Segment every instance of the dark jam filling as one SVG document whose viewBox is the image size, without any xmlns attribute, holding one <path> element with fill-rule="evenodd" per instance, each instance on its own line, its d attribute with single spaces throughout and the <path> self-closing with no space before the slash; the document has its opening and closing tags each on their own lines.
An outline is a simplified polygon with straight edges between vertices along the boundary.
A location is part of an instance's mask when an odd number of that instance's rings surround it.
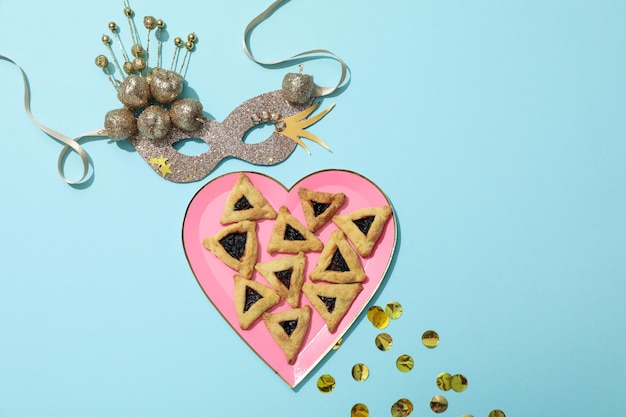
<svg viewBox="0 0 626 417">
<path fill-rule="evenodd" d="M 316 217 L 320 215 L 326 211 L 330 205 L 331 204 L 326 203 L 322 203 L 311 200 L 312 205 L 314 214 L 315 216 Z"/>
<path fill-rule="evenodd" d="M 304 241 L 306 240 L 304 236 L 294 228 L 291 226 L 287 224 L 285 230 L 284 236 L 284 240 L 295 241 Z"/>
<path fill-rule="evenodd" d="M 284 330 L 286 334 L 290 337 L 292 334 L 296 329 L 298 325 L 298 320 L 296 319 L 294 320 L 288 320 L 279 322 L 279 323 Z"/>
<path fill-rule="evenodd" d="M 334 254 L 330 263 L 326 270 L 332 271 L 343 272 L 349 271 L 350 269 L 340 251 L 337 249 Z"/>
<path fill-rule="evenodd" d="M 232 257 L 240 261 L 244 254 L 247 237 L 247 232 L 240 233 L 236 232 L 227 235 L 218 241 L 227 253 Z"/>
<path fill-rule="evenodd" d="M 233 210 L 235 211 L 239 211 L 246 210 L 254 208 L 253 207 L 245 196 L 246 195 L 242 195 L 242 196 L 234 205 Z"/>
<path fill-rule="evenodd" d="M 335 308 L 336 298 L 332 297 L 326 297 L 319 295 L 318 294 L 318 298 L 325 304 L 327 309 L 329 313 L 333 312 Z"/>
<path fill-rule="evenodd" d="M 353 222 L 359 229 L 364 235 L 367 235 L 372 224 L 375 218 L 375 216 L 368 216 L 363 218 L 355 220 Z"/>
<path fill-rule="evenodd" d="M 292 274 L 293 272 L 293 268 L 288 268 L 290 269 L 274 272 L 274 273 L 279 281 L 288 289 L 290 289 L 291 279 Z"/>
<path fill-rule="evenodd" d="M 244 313 L 248 311 L 252 306 L 253 305 L 261 299 L 264 297 L 255 290 L 251 288 L 246 286 L 245 295 L 246 298 L 244 307 L 243 311 Z"/>
</svg>

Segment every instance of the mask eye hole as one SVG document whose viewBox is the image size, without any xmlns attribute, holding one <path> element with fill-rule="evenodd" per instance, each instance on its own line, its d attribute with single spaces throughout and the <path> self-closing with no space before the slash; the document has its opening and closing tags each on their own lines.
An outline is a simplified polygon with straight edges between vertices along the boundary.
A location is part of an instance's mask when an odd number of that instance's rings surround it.
<svg viewBox="0 0 626 417">
<path fill-rule="evenodd" d="M 172 145 L 177 151 L 184 155 L 189 156 L 197 156 L 207 152 L 210 150 L 210 146 L 203 140 L 198 138 L 186 138 L 176 142 Z"/>
<path fill-rule="evenodd" d="M 261 143 L 268 139 L 275 131 L 275 125 L 272 123 L 261 123 L 251 128 L 247 131 L 242 139 L 244 143 L 249 144 L 256 144 Z"/>
</svg>

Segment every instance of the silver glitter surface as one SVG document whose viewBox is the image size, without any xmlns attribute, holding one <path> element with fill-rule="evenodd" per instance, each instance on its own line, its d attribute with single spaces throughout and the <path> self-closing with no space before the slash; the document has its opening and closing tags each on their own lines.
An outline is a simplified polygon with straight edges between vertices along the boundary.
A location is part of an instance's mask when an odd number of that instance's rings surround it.
<svg viewBox="0 0 626 417">
<path fill-rule="evenodd" d="M 203 119 L 203 106 L 199 101 L 191 98 L 184 98 L 174 102 L 170 109 L 170 118 L 175 126 L 182 130 L 190 132 L 194 131 L 200 128 L 202 124 L 201 119 Z"/>
<path fill-rule="evenodd" d="M 125 108 L 108 111 L 105 117 L 105 121 L 104 125 L 107 136 L 112 140 L 116 141 L 119 140 L 124 140 L 137 132 L 137 124 L 133 113 L 129 110 Z"/>
<path fill-rule="evenodd" d="M 151 105 L 142 111 L 137 120 L 137 126 L 140 134 L 151 140 L 164 138 L 169 132 L 171 125 L 170 117 L 168 111 L 157 105 Z"/>
<path fill-rule="evenodd" d="M 313 79 L 310 75 L 297 73 L 287 73 L 283 79 L 282 88 L 283 97 L 290 103 L 301 104 L 308 102 L 313 97 L 314 84 Z"/>
<path fill-rule="evenodd" d="M 150 88 L 145 79 L 135 74 L 130 74 L 120 84 L 118 90 L 118 98 L 124 105 L 130 109 L 137 109 L 146 106 L 150 100 L 151 97 Z"/>
<path fill-rule="evenodd" d="M 184 82 L 183 77 L 179 74 L 173 71 L 161 69 L 155 69 L 152 74 L 150 84 L 150 91 L 155 100 L 162 104 L 168 104 L 177 99 L 183 90 Z"/>
<path fill-rule="evenodd" d="M 187 132 L 173 126 L 163 139 L 152 140 L 140 133 L 132 136 L 128 139 L 142 157 L 157 174 L 172 182 L 182 183 L 198 181 L 205 177 L 225 158 L 234 157 L 258 165 L 274 165 L 286 159 L 295 149 L 297 143 L 275 131 L 263 142 L 247 144 L 243 140 L 246 132 L 255 127 L 250 115 L 264 111 L 275 112 L 286 118 L 306 109 L 312 103 L 298 104 L 291 104 L 283 98 L 282 92 L 278 90 L 260 95 L 244 102 L 228 115 L 222 123 L 205 118 L 199 129 L 192 132 Z M 209 151 L 195 156 L 183 155 L 172 146 L 177 142 L 192 138 L 202 139 L 209 147 Z M 165 174 L 158 169 L 163 168 L 155 163 L 156 159 L 167 162 L 169 171 Z"/>
</svg>

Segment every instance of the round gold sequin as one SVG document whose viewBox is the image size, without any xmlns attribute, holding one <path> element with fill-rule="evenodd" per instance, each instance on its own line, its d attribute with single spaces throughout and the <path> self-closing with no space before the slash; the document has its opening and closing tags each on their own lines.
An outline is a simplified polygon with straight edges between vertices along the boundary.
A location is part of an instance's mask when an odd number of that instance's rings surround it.
<svg viewBox="0 0 626 417">
<path fill-rule="evenodd" d="M 411 401 L 405 398 L 402 398 L 392 405 L 391 409 L 391 413 L 392 417 L 407 417 L 412 413 L 413 409 L 413 405 Z"/>
<path fill-rule="evenodd" d="M 367 406 L 361 403 L 357 403 L 352 407 L 350 417 L 369 417 L 369 411 Z"/>
<path fill-rule="evenodd" d="M 460 417 L 473 417 L 473 415 L 469 414 L 465 414 Z"/>
<path fill-rule="evenodd" d="M 397 302 L 389 302 L 385 307 L 385 312 L 389 318 L 395 320 L 401 317 L 403 310 L 401 304 Z"/>
<path fill-rule="evenodd" d="M 406 354 L 399 356 L 396 361 L 396 366 L 399 371 L 404 372 L 408 372 L 412 370 L 414 366 L 414 361 L 412 357 L 409 355 Z"/>
<path fill-rule="evenodd" d="M 340 338 L 334 345 L 332 349 L 335 350 L 339 349 L 341 347 L 342 343 L 342 338 Z"/>
<path fill-rule="evenodd" d="M 436 379 L 436 384 L 439 389 L 443 391 L 447 391 L 451 389 L 452 388 L 451 381 L 452 377 L 451 374 L 447 373 L 448 372 L 443 372 L 438 375 Z"/>
<path fill-rule="evenodd" d="M 352 369 L 352 376 L 355 380 L 360 382 L 363 381 L 367 380 L 369 376 L 369 369 L 366 364 L 358 363 L 360 364 L 355 364 Z"/>
<path fill-rule="evenodd" d="M 378 329 L 383 329 L 388 326 L 390 321 L 389 317 L 381 307 L 377 306 L 373 306 L 368 309 L 367 316 L 370 322 Z"/>
<path fill-rule="evenodd" d="M 382 334 L 377 335 L 375 341 L 376 346 L 379 350 L 384 351 L 388 351 L 391 347 L 393 342 L 392 338 L 389 334 L 385 333 L 380 333 Z"/>
<path fill-rule="evenodd" d="M 448 406 L 448 402 L 446 398 L 444 396 L 440 395 L 436 395 L 431 399 L 430 403 L 430 407 L 433 412 L 438 413 L 442 413 L 447 410 Z"/>
<path fill-rule="evenodd" d="M 424 346 L 431 349 L 437 347 L 439 343 L 439 336 L 437 332 L 432 330 L 428 330 L 423 333 L 422 338 L 422 342 Z"/>
<path fill-rule="evenodd" d="M 451 388 L 456 392 L 462 392 L 466 390 L 468 385 L 468 382 L 464 375 L 459 374 L 455 374 L 455 375 L 451 377 Z"/>
<path fill-rule="evenodd" d="M 317 382 L 317 386 L 319 391 L 323 393 L 329 393 L 333 391 L 335 387 L 335 380 L 332 376 L 328 374 L 325 374 L 320 376 Z"/>
<path fill-rule="evenodd" d="M 488 417 L 506 417 L 504 412 L 500 410 L 496 409 L 497 410 L 493 410 L 489 413 Z"/>
</svg>

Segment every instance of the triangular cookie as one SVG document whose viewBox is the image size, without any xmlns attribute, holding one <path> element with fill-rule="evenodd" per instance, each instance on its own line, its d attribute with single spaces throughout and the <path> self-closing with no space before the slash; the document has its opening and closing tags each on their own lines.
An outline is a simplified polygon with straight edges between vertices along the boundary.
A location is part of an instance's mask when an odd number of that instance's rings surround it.
<svg viewBox="0 0 626 417">
<path fill-rule="evenodd" d="M 258 318 L 270 308 L 279 303 L 280 298 L 276 292 L 270 288 L 255 281 L 247 279 L 236 274 L 234 278 L 235 283 L 234 292 L 234 303 L 240 326 L 244 330 L 249 328 Z"/>
<path fill-rule="evenodd" d="M 255 268 L 287 303 L 294 308 L 298 308 L 300 301 L 301 289 L 304 279 L 305 256 L 302 251 L 296 255 L 291 255 L 256 264 Z"/>
<path fill-rule="evenodd" d="M 226 201 L 225 207 L 220 220 L 221 225 L 247 220 L 270 219 L 275 219 L 277 214 L 276 212 L 259 190 L 253 185 L 247 175 L 241 172 Z"/>
<path fill-rule="evenodd" d="M 299 221 L 291 214 L 285 206 L 281 206 L 279 210 L 266 251 L 271 254 L 280 252 L 285 253 L 291 253 L 306 252 L 310 251 L 317 252 L 321 251 L 323 247 L 323 243 Z"/>
<path fill-rule="evenodd" d="M 361 284 L 357 283 L 351 284 L 325 284 L 305 282 L 302 289 L 304 293 L 313 306 L 327 323 L 328 331 L 332 333 L 336 330 L 340 322 L 350 307 L 353 301 L 363 288 Z"/>
<path fill-rule="evenodd" d="M 346 197 L 344 193 L 329 193 L 302 188 L 301 187 L 298 191 L 307 226 L 310 231 L 315 232 L 328 222 L 329 222 L 338 210 L 346 201 Z"/>
<path fill-rule="evenodd" d="M 206 238 L 202 242 L 204 247 L 210 251 L 228 266 L 237 271 L 245 278 L 251 278 L 257 259 L 258 244 L 256 233 L 256 223 L 251 221 L 243 221 L 225 227 L 216 234 Z"/>
<path fill-rule="evenodd" d="M 310 322 L 311 311 L 310 306 L 306 305 L 301 308 L 294 309 L 272 314 L 273 313 L 264 313 L 262 317 L 265 324 L 274 340 L 283 350 L 289 364 L 293 364 L 302 345 L 305 339 Z"/>
<path fill-rule="evenodd" d="M 391 217 L 392 211 L 391 206 L 381 206 L 379 207 L 373 207 L 363 208 L 344 215 L 333 216 L 332 220 L 345 234 L 355 247 L 360 255 L 367 258 L 372 252 L 377 242 L 381 235 L 387 220 Z"/>
<path fill-rule="evenodd" d="M 338 230 L 334 230 L 319 257 L 316 266 L 309 276 L 312 281 L 324 281 L 334 283 L 346 283 L 363 282 L 366 277 L 359 258 L 355 251 L 346 239 L 342 231 Z"/>
</svg>

